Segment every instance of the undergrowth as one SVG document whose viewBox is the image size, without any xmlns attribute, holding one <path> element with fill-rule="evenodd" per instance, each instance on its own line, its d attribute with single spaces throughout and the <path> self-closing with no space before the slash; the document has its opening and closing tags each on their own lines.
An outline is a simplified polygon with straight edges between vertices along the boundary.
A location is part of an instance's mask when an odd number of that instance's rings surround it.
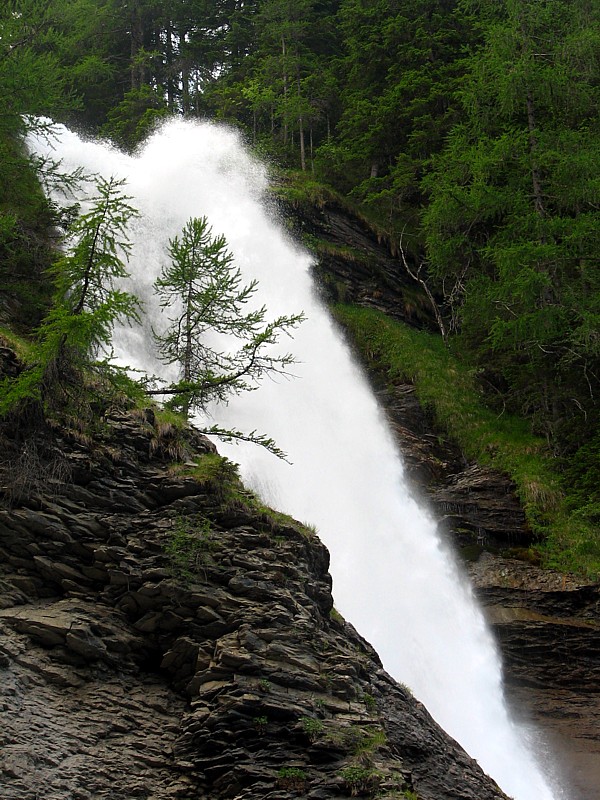
<svg viewBox="0 0 600 800">
<path fill-rule="evenodd" d="M 507 413 L 499 414 L 486 407 L 483 392 L 477 385 L 474 370 L 454 356 L 444 345 L 439 336 L 416 330 L 397 322 L 374 310 L 338 305 L 334 310 L 336 317 L 347 330 L 363 358 L 384 373 L 390 386 L 403 380 L 412 383 L 422 406 L 432 414 L 436 422 L 460 447 L 466 457 L 508 474 L 514 482 L 530 528 L 538 539 L 543 565 L 597 579 L 600 573 L 600 541 L 598 531 L 587 518 L 567 503 L 557 465 L 544 440 L 533 435 L 526 421 Z"/>
</svg>

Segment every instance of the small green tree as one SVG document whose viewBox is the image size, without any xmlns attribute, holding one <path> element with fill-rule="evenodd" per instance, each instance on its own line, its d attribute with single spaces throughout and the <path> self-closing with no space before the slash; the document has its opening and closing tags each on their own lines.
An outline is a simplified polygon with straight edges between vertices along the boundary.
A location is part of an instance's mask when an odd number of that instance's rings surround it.
<svg viewBox="0 0 600 800">
<path fill-rule="evenodd" d="M 281 333 L 289 334 L 304 318 L 303 314 L 281 316 L 270 322 L 265 322 L 266 308 L 247 308 L 257 289 L 257 280 L 243 285 L 240 269 L 235 266 L 224 235 L 214 236 L 206 218 L 190 218 L 180 235 L 170 240 L 168 251 L 171 260 L 154 284 L 162 307 L 174 312 L 164 333 L 153 331 L 160 358 L 167 364 L 177 364 L 181 370 L 179 381 L 154 392 L 172 396 L 171 405 L 188 415 L 195 411 L 206 411 L 209 403 L 226 401 L 229 397 L 255 388 L 264 376 L 284 372 L 294 361 L 292 354 L 272 355 L 268 348 L 277 342 Z M 208 431 L 226 438 L 240 438 L 254 441 L 281 455 L 272 441 L 255 432 L 245 434 L 212 426 Z M 234 351 L 215 345 L 215 333 L 239 339 L 242 345 Z"/>
<path fill-rule="evenodd" d="M 116 287 L 117 282 L 129 276 L 125 264 L 129 256 L 130 246 L 127 228 L 138 213 L 128 202 L 131 198 L 122 193 L 124 180 L 98 178 L 96 197 L 92 200 L 89 211 L 77 216 L 71 225 L 66 237 L 66 253 L 53 265 L 52 272 L 56 289 L 53 306 L 41 329 L 44 339 L 51 340 L 55 337 L 57 356 L 63 356 L 65 348 L 76 352 L 86 362 L 95 358 L 103 348 L 110 349 L 113 328 L 117 321 L 139 321 L 139 302 L 135 296 Z"/>
<path fill-rule="evenodd" d="M 77 216 L 71 224 L 64 240 L 65 251 L 51 269 L 54 291 L 52 307 L 37 331 L 37 345 L 33 348 L 30 365 L 17 378 L 3 380 L 0 416 L 24 402 L 39 401 L 44 406 L 64 405 L 76 397 L 80 397 L 83 384 L 81 372 L 92 367 L 103 350 L 109 352 L 114 325 L 119 321 L 139 321 L 139 303 L 135 296 L 116 287 L 116 282 L 128 276 L 125 264 L 130 250 L 127 228 L 130 222 L 138 214 L 122 191 L 123 181 L 99 178 L 97 185 L 97 195 L 91 201 L 88 211 Z"/>
</svg>

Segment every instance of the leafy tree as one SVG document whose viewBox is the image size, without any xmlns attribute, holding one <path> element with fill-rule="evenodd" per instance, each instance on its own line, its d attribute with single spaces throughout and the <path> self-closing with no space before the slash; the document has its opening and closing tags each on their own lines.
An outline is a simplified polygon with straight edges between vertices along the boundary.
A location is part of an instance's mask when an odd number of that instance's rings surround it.
<svg viewBox="0 0 600 800">
<path fill-rule="evenodd" d="M 131 151 L 151 134 L 156 125 L 169 114 L 165 101 L 158 92 L 146 84 L 139 89 L 132 89 L 126 93 L 122 101 L 107 113 L 107 122 L 101 127 L 101 133 L 126 150 Z"/>
<path fill-rule="evenodd" d="M 188 414 L 194 411 L 207 411 L 210 402 L 225 402 L 230 396 L 254 389 L 264 376 L 284 372 L 294 361 L 292 354 L 274 355 L 268 352 L 282 333 L 289 334 L 303 319 L 303 315 L 281 316 L 270 322 L 265 322 L 266 307 L 248 308 L 257 290 L 257 281 L 245 284 L 222 235 L 214 236 L 206 217 L 189 219 L 180 235 L 170 240 L 168 251 L 171 260 L 154 284 L 162 306 L 173 313 L 165 331 L 154 334 L 160 357 L 167 364 L 176 364 L 180 371 L 180 380 L 153 393 L 175 396 L 171 404 Z M 259 443 L 280 454 L 272 441 L 254 432 L 247 435 L 214 427 L 208 431 L 229 438 L 246 438 Z M 239 339 L 242 345 L 235 351 L 215 343 L 215 334 Z"/>
<path fill-rule="evenodd" d="M 402 3 L 377 0 L 366 4 L 363 0 L 342 0 L 338 17 L 343 37 L 343 53 L 337 62 L 341 95 L 341 111 L 333 146 L 329 144 L 320 150 L 319 162 L 326 175 L 358 200 L 368 205 L 380 216 L 386 215 L 390 226 L 399 216 L 404 224 L 412 209 L 421 203 L 419 184 L 432 153 L 439 150 L 455 115 L 453 95 L 464 72 L 463 49 L 472 36 L 471 27 L 456 14 L 453 0 L 406 0 Z"/>
<path fill-rule="evenodd" d="M 89 210 L 77 216 L 70 226 L 65 241 L 67 251 L 55 264 L 52 270 L 56 291 L 53 310 L 44 327 L 54 320 L 65 320 L 66 329 L 62 338 L 70 345 L 76 344 L 86 358 L 97 355 L 100 349 L 110 347 L 113 326 L 119 320 L 137 320 L 139 303 L 133 295 L 115 287 L 117 282 L 128 276 L 125 264 L 130 252 L 128 226 L 138 213 L 128 202 L 131 198 L 122 193 L 124 181 L 113 178 L 106 179 L 99 177 L 96 188 L 97 195 L 92 199 Z M 74 330 L 81 328 L 82 338 L 69 336 L 68 330 Z"/>
</svg>

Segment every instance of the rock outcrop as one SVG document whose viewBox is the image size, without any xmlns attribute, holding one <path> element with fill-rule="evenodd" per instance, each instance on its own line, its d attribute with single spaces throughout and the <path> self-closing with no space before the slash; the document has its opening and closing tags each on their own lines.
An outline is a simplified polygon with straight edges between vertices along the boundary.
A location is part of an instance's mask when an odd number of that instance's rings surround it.
<svg viewBox="0 0 600 800">
<path fill-rule="evenodd" d="M 507 695 L 517 715 L 535 725 L 556 759 L 559 773 L 569 788 L 571 800 L 596 800 L 600 783 L 600 585 L 581 585 L 575 578 L 539 568 L 518 560 L 483 554 L 469 565 L 469 572 L 503 654 Z"/>
<path fill-rule="evenodd" d="M 391 385 L 371 370 L 371 377 L 402 454 L 407 477 L 440 522 L 440 527 L 451 539 L 455 550 L 466 557 L 469 576 L 486 612 L 502 653 L 507 693 L 517 715 L 534 724 L 538 735 L 546 738 L 549 758 L 559 761 L 559 770 L 569 791 L 569 800 L 597 800 L 600 783 L 600 696 L 598 681 L 600 623 L 599 586 L 586 586 L 571 578 L 503 555 L 515 548 L 528 548 L 533 539 L 509 477 L 468 461 L 421 406 L 410 384 Z M 333 199 L 326 197 L 318 207 L 293 208 L 295 232 L 327 244 L 315 247 L 318 260 L 315 270 L 327 299 L 373 307 L 406 324 L 436 330 L 428 301 L 387 240 Z"/>
<path fill-rule="evenodd" d="M 113 412 L 92 438 L 57 431 L 49 451 L 62 462 L 35 494 L 25 494 L 0 512 L 0 784 L 5 800 L 87 800 L 261 798 L 417 797 L 421 800 L 500 800 L 505 795 L 433 721 L 423 706 L 384 672 L 374 650 L 333 611 L 327 551 L 313 533 L 293 521 L 262 508 L 245 492 L 208 442 L 197 434 L 187 442 L 187 467 L 172 468 L 167 459 L 175 444 L 166 445 L 151 413 L 142 419 Z"/>
</svg>

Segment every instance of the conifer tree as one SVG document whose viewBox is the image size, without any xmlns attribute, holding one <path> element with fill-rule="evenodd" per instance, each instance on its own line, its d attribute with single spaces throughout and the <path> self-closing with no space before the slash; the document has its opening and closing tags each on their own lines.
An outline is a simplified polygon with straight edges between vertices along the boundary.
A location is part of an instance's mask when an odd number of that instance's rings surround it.
<svg viewBox="0 0 600 800">
<path fill-rule="evenodd" d="M 258 281 L 244 283 L 223 235 L 214 235 L 206 217 L 189 219 L 180 235 L 170 240 L 168 250 L 170 260 L 154 284 L 162 307 L 169 312 L 169 324 L 163 332 L 153 332 L 159 355 L 165 364 L 176 364 L 181 375 L 178 381 L 152 393 L 173 396 L 172 405 L 188 415 L 194 412 L 207 412 L 210 403 L 225 402 L 230 396 L 254 389 L 265 376 L 284 373 L 295 360 L 290 353 L 274 354 L 270 348 L 275 345 L 282 333 L 288 334 L 303 321 L 303 314 L 279 317 L 267 323 L 265 306 L 257 307 L 252 304 Z M 240 438 L 254 441 L 281 455 L 273 441 L 258 433 L 243 434 L 238 431 L 227 431 L 214 426 L 207 431 L 228 438 Z M 231 348 L 231 338 L 241 343 L 237 350 Z"/>
<path fill-rule="evenodd" d="M 31 352 L 28 367 L 16 378 L 3 381 L 0 414 L 4 414 L 21 404 L 37 402 L 45 409 L 79 403 L 85 395 L 83 373 L 101 363 L 104 375 L 111 372 L 106 359 L 110 354 L 113 327 L 117 322 L 139 322 L 139 303 L 135 296 L 116 285 L 128 275 L 125 263 L 130 250 L 128 226 L 137 213 L 122 190 L 123 181 L 99 178 L 97 185 L 97 194 L 90 202 L 89 210 L 76 216 L 70 226 L 64 241 L 65 251 L 51 269 L 54 291 L 51 308 L 37 331 L 37 341 Z"/>
<path fill-rule="evenodd" d="M 545 434 L 566 436 L 574 416 L 589 422 L 596 394 L 600 389 L 600 346 L 597 334 L 600 323 L 600 283 L 597 270 L 600 149 L 598 74 L 600 45 L 598 11 L 584 0 L 507 0 L 504 4 L 469 2 L 464 5 L 479 15 L 485 44 L 470 60 L 470 73 L 461 94 L 465 120 L 453 129 L 446 148 L 427 183 L 432 198 L 424 217 L 430 268 L 449 301 L 455 321 L 465 335 L 464 340 L 515 409 L 532 415 Z"/>
</svg>

